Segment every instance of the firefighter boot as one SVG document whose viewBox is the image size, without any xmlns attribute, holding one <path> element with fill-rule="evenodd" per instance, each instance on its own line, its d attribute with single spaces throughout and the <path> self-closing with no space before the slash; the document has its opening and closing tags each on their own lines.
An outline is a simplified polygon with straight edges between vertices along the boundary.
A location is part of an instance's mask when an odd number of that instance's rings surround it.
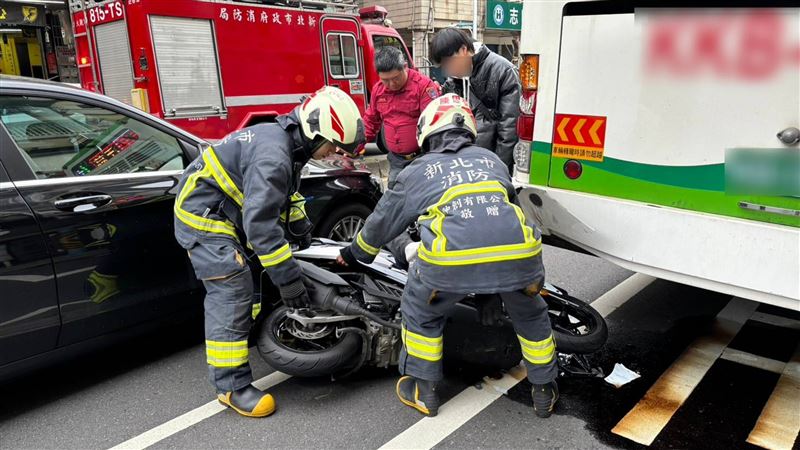
<svg viewBox="0 0 800 450">
<path fill-rule="evenodd" d="M 244 416 L 251 417 L 265 417 L 271 414 L 275 411 L 275 403 L 273 397 L 269 394 L 263 392 L 252 385 L 246 387 L 232 392 L 218 394 L 218 399 L 220 403 L 231 408 L 238 413 Z"/>
<path fill-rule="evenodd" d="M 558 387 L 556 381 L 549 382 L 551 383 L 541 385 L 537 384 L 533 384 L 532 392 L 533 404 L 536 415 L 541 418 L 549 418 L 559 397 Z"/>
<path fill-rule="evenodd" d="M 436 391 L 436 382 L 423 380 L 408 376 L 404 376 L 399 379 L 396 388 L 397 395 L 402 403 L 415 409 L 428 416 L 432 417 L 437 415 L 440 404 L 438 393 Z"/>
</svg>

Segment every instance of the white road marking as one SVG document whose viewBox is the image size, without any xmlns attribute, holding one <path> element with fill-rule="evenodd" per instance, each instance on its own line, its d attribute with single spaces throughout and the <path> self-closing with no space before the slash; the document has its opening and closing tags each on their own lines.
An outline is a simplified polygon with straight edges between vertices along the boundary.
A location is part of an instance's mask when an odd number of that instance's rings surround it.
<svg viewBox="0 0 800 450">
<path fill-rule="evenodd" d="M 472 386 L 464 390 L 442 406 L 439 410 L 439 414 L 435 417 L 425 417 L 379 448 L 382 449 L 429 449 L 436 445 L 496 400 L 526 377 L 526 370 L 524 366 L 517 366 L 498 380 L 485 379 L 481 389 Z"/>
<path fill-rule="evenodd" d="M 636 273 L 613 288 L 591 303 L 591 306 L 597 310 L 603 317 L 606 317 L 654 281 L 656 278 L 644 274 Z"/>
<path fill-rule="evenodd" d="M 613 428 L 612 432 L 644 445 L 650 445 L 697 386 L 710 368 L 743 326 L 756 310 L 758 303 L 737 298 L 733 298 L 717 316 L 714 330 L 710 336 L 703 336 L 694 341 L 659 378 L 634 408 Z"/>
<path fill-rule="evenodd" d="M 387 443 L 381 448 L 431 448 L 500 397 L 526 377 L 525 366 L 518 366 L 498 380 L 485 380 L 482 389 L 471 387 L 463 391 L 440 408 L 439 415 L 435 418 L 424 418 Z M 110 449 L 138 450 L 144 449 L 158 442 L 227 409 L 214 400 L 139 435 Z M 645 275 L 635 274 L 616 286 L 592 303 L 604 317 L 618 308 L 652 282 L 654 278 Z M 277 371 L 252 383 L 258 388 L 264 390 L 276 385 L 292 377 Z"/>
<path fill-rule="evenodd" d="M 763 323 L 794 330 L 800 330 L 800 321 L 790 318 L 782 317 L 771 314 L 759 312 L 757 312 L 752 316 L 751 320 L 757 321 Z"/>
<path fill-rule="evenodd" d="M 137 450 L 144 449 L 160 441 L 227 409 L 215 399 L 197 408 L 149 430 L 114 447 L 110 450 L 126 449 L 124 450 Z M 278 384 L 292 377 L 291 376 L 280 372 L 274 372 L 254 382 L 253 385 L 262 390 L 265 390 Z"/>
<path fill-rule="evenodd" d="M 730 348 L 726 348 L 721 355 L 720 359 L 729 361 L 779 374 L 783 373 L 786 363 L 746 352 Z"/>
<path fill-rule="evenodd" d="M 436 445 L 494 402 L 526 377 L 525 366 L 518 366 L 508 373 L 501 380 L 486 380 L 481 390 L 474 387 L 467 388 L 442 406 L 435 418 L 424 418 L 413 425 L 382 446 L 381 449 L 430 449 Z M 617 309 L 655 280 L 655 278 L 640 274 L 634 274 L 591 303 L 600 313 L 604 317 Z"/>
<path fill-rule="evenodd" d="M 800 345 L 795 350 L 792 360 L 787 363 L 780 377 L 755 426 L 748 437 L 747 442 L 765 448 L 773 450 L 782 449 L 791 449 L 800 433 L 800 412 L 797 407 L 800 403 Z"/>
</svg>

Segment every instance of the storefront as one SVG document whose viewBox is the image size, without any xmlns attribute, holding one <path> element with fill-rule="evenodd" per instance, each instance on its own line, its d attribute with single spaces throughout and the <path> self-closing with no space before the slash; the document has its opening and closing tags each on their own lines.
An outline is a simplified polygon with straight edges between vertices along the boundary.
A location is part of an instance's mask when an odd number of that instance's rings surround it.
<svg viewBox="0 0 800 450">
<path fill-rule="evenodd" d="M 4 74 L 72 82 L 77 82 L 77 67 L 68 10 L 65 2 L 55 0 L 27 1 L 0 0 L 0 73 Z"/>
</svg>

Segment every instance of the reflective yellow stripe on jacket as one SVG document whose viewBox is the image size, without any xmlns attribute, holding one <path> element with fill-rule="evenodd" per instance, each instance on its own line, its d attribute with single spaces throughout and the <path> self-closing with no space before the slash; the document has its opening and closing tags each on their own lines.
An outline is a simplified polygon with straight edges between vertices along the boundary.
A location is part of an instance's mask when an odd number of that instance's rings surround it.
<svg viewBox="0 0 800 450">
<path fill-rule="evenodd" d="M 252 306 L 251 313 L 253 321 L 257 318 L 261 311 L 261 304 L 260 302 L 258 303 L 254 303 Z"/>
<path fill-rule="evenodd" d="M 197 183 L 200 178 L 212 177 L 210 166 L 206 164 L 203 169 L 191 174 L 188 178 L 186 183 L 179 194 L 176 200 L 174 210 L 176 217 L 182 222 L 190 227 L 201 231 L 228 235 L 236 239 L 237 237 L 235 227 L 230 222 L 211 219 L 197 215 L 183 209 L 183 204 L 188 196 L 197 188 Z"/>
<path fill-rule="evenodd" d="M 506 189 L 499 183 L 495 181 L 457 185 L 447 190 L 436 204 L 430 207 L 426 215 L 420 217 L 420 220 L 430 220 L 430 227 L 435 236 L 430 249 L 425 248 L 425 245 L 420 245 L 418 253 L 420 258 L 432 264 L 448 266 L 459 265 L 466 265 L 514 260 L 528 258 L 538 255 L 541 251 L 541 241 L 536 239 L 532 228 L 527 226 L 524 215 L 520 208 L 509 201 Z M 443 228 L 446 215 L 440 208 L 458 197 L 472 194 L 500 194 L 506 204 L 513 208 L 518 218 L 524 237 L 524 243 L 502 245 L 480 248 L 457 250 L 447 250 L 447 238 Z"/>
<path fill-rule="evenodd" d="M 232 342 L 206 340 L 207 363 L 212 366 L 218 368 L 222 368 L 237 367 L 248 363 L 248 345 L 247 340 Z"/>
<path fill-rule="evenodd" d="M 362 236 L 360 230 L 357 235 L 356 242 L 359 248 L 369 255 L 374 256 L 378 255 L 379 249 L 366 243 Z"/>
<path fill-rule="evenodd" d="M 289 244 L 287 243 L 275 251 L 269 254 L 265 255 L 259 255 L 259 259 L 263 267 L 269 267 L 274 266 L 292 257 L 291 249 Z"/>
<path fill-rule="evenodd" d="M 240 208 L 243 206 L 244 197 L 240 189 L 235 184 L 227 173 L 222 165 L 219 161 L 212 147 L 208 147 L 203 153 L 203 159 L 212 176 L 219 186 L 227 196 L 234 200 L 238 204 Z"/>
<path fill-rule="evenodd" d="M 307 216 L 305 208 L 305 199 L 303 195 L 296 191 L 290 198 L 289 208 L 289 222 L 293 222 L 305 219 Z M 286 221 L 286 212 L 281 213 L 280 220 L 284 222 Z"/>
</svg>

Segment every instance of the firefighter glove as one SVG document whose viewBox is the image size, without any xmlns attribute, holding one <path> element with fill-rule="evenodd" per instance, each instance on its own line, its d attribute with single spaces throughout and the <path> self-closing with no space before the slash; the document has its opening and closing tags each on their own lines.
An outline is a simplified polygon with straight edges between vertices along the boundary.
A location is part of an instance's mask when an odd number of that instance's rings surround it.
<svg viewBox="0 0 800 450">
<path fill-rule="evenodd" d="M 297 280 L 286 285 L 280 286 L 279 289 L 282 301 L 288 307 L 297 309 L 300 308 L 308 308 L 310 305 L 310 300 L 308 292 L 302 279 L 298 278 Z"/>
<path fill-rule="evenodd" d="M 342 259 L 346 264 L 347 266 L 352 267 L 358 267 L 358 261 L 353 254 L 352 249 L 351 251 L 351 246 L 347 246 L 340 250 L 340 255 Z"/>
</svg>

